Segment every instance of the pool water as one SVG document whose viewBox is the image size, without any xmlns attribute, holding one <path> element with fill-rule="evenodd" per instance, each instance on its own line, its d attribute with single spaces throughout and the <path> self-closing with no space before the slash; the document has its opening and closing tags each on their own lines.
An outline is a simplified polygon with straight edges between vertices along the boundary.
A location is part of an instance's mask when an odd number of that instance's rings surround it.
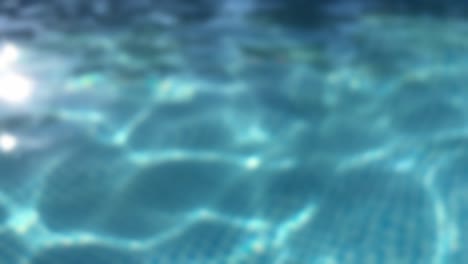
<svg viewBox="0 0 468 264">
<path fill-rule="evenodd" d="M 174 24 L 131 23 L 117 29 L 45 30 L 33 38 L 15 36 L 3 38 L 0 48 L 0 263 L 56 264 L 60 263 L 173 264 L 240 263 L 310 264 L 427 264 L 464 263 L 468 256 L 465 240 L 468 235 L 468 181 L 465 176 L 468 162 L 467 100 L 468 38 L 466 21 L 416 16 L 368 15 L 349 22 L 317 29 L 291 28 L 265 22 Z"/>
</svg>

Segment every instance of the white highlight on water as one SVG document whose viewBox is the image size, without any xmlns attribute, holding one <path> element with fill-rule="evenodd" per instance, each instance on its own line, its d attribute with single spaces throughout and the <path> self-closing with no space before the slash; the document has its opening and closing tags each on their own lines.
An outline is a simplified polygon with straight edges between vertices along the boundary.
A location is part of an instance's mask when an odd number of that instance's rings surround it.
<svg viewBox="0 0 468 264">
<path fill-rule="evenodd" d="M 13 151 L 17 146 L 18 141 L 16 137 L 14 135 L 7 133 L 2 133 L 0 136 L 0 147 L 1 151 L 7 153 Z"/>
</svg>

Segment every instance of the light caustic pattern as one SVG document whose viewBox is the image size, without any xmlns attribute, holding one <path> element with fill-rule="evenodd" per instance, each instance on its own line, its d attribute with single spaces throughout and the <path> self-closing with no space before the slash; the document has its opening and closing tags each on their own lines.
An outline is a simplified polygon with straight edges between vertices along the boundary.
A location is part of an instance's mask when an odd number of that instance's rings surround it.
<svg viewBox="0 0 468 264">
<path fill-rule="evenodd" d="M 1 120 L 0 189 L 1 218 L 0 257 L 2 263 L 57 264 L 91 263 L 192 264 L 220 263 L 405 264 L 438 264 L 463 263 L 467 258 L 468 183 L 465 176 L 467 160 L 466 97 L 468 41 L 465 22 L 371 17 L 362 20 L 333 35 L 333 42 L 326 45 L 278 29 L 253 27 L 225 34 L 210 28 L 199 28 L 178 34 L 155 31 L 143 35 L 124 33 L 109 35 L 48 35 L 17 50 L 26 62 L 22 68 L 35 83 L 34 95 L 21 106 L 4 102 Z M 11 43 L 5 54 L 16 54 Z"/>
</svg>

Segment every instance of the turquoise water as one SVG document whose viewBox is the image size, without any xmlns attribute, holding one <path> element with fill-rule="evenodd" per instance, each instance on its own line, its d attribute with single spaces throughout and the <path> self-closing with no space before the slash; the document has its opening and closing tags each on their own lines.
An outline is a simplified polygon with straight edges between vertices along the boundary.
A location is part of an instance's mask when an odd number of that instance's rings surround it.
<svg viewBox="0 0 468 264">
<path fill-rule="evenodd" d="M 154 26 L 130 25 L 118 30 L 47 30 L 34 39 L 12 37 L 3 39 L 0 64 L 0 220 L 0 263 L 29 263 L 33 264 L 78 263 L 204 264 L 208 263 L 347 264 L 395 263 L 422 264 L 462 263 L 467 257 L 468 182 L 464 178 L 468 157 L 466 149 L 468 43 L 466 21 L 415 17 L 385 16 L 364 16 L 354 21 L 320 30 L 290 29 L 271 24 L 255 23 Z"/>
</svg>

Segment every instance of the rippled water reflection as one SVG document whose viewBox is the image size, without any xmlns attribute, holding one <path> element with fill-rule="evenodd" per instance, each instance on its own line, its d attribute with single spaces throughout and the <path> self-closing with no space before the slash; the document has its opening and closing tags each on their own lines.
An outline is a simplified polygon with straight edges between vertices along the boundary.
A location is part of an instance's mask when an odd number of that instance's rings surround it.
<svg viewBox="0 0 468 264">
<path fill-rule="evenodd" d="M 468 231 L 465 222 L 467 216 L 466 147 L 467 50 L 466 22 L 420 18 L 371 16 L 361 18 L 354 22 L 317 31 L 291 30 L 267 24 L 234 24 L 213 23 L 169 27 L 130 25 L 124 30 L 47 31 L 30 40 L 12 38 L 3 42 L 0 60 L 0 201 L 1 205 L 0 262 L 41 264 L 70 263 L 369 263 L 462 263 L 468 253 L 464 245 Z"/>
</svg>

